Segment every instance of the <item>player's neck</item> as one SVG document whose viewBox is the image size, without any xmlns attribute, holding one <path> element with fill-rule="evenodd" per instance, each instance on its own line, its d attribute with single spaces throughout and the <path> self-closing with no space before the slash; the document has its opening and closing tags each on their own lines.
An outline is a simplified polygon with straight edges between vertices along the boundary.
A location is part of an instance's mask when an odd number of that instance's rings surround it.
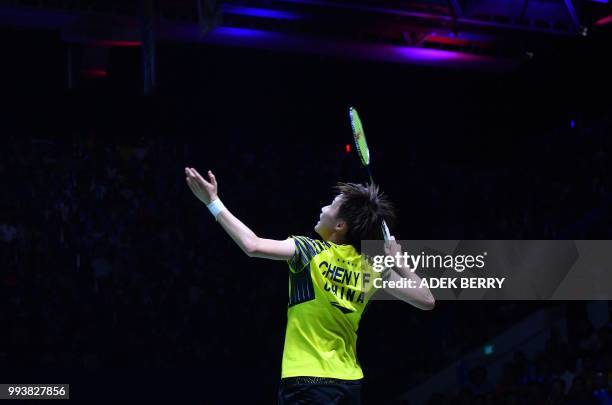
<svg viewBox="0 0 612 405">
<path fill-rule="evenodd" d="M 334 243 L 339 245 L 346 244 L 343 237 L 334 232 L 327 238 L 327 241 Z"/>
</svg>

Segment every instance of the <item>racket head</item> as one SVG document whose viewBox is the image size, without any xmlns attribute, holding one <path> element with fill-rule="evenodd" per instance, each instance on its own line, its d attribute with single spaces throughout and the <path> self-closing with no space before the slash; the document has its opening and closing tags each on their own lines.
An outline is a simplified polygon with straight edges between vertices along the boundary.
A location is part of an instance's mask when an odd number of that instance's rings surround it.
<svg viewBox="0 0 612 405">
<path fill-rule="evenodd" d="M 368 172 L 373 183 L 372 175 L 369 171 L 370 157 L 369 150 L 362 123 L 357 111 L 352 105 L 349 109 L 349 116 L 354 139 L 358 155 L 363 165 L 368 167 Z M 391 236 L 389 229 L 385 221 L 383 219 L 382 228 L 383 236 L 385 241 L 388 242 Z"/>
<path fill-rule="evenodd" d="M 349 116 L 354 139 L 358 155 L 363 165 L 368 166 L 370 163 L 370 155 L 362 123 L 358 113 L 356 109 L 352 105 L 349 109 Z"/>
</svg>

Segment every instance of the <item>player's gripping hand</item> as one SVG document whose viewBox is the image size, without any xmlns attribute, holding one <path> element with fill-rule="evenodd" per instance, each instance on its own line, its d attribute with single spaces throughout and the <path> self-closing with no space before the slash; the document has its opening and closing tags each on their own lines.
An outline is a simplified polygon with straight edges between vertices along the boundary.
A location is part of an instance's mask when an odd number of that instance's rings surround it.
<svg viewBox="0 0 612 405">
<path fill-rule="evenodd" d="M 208 175 L 209 180 L 204 179 L 195 169 L 186 167 L 185 170 L 187 184 L 196 197 L 204 203 L 208 204 L 218 198 L 218 187 L 215 175 L 209 170 Z"/>
<path fill-rule="evenodd" d="M 384 247 L 385 255 L 395 257 L 397 253 L 401 254 L 402 252 L 402 248 L 400 244 L 396 242 L 395 238 L 392 234 L 389 238 L 389 239 L 390 240 L 385 242 Z"/>
</svg>

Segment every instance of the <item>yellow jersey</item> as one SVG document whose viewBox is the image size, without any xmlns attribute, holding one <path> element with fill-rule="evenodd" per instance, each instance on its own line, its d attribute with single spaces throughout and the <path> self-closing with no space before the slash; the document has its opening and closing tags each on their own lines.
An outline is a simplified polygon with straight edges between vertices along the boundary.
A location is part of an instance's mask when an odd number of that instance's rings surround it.
<svg viewBox="0 0 612 405">
<path fill-rule="evenodd" d="M 341 245 L 326 241 L 317 240 L 302 236 L 291 236 L 295 243 L 296 248 L 294 256 L 287 262 L 289 266 L 289 299 L 281 378 L 301 376 L 311 376 L 355 380 L 363 378 L 363 373 L 356 355 L 357 331 L 362 314 L 369 300 L 375 291 L 373 278 L 382 276 L 373 271 L 372 267 L 352 245 Z"/>
</svg>

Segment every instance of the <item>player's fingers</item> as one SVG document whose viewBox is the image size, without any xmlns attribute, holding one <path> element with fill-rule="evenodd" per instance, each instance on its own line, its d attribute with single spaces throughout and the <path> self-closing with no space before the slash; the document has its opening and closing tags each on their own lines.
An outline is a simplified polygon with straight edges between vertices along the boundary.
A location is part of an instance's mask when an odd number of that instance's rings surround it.
<svg viewBox="0 0 612 405">
<path fill-rule="evenodd" d="M 209 169 L 208 174 L 210 179 L 213 186 L 217 187 L 217 181 L 215 175 Z"/>
<path fill-rule="evenodd" d="M 188 168 L 188 171 L 190 179 L 195 183 L 193 184 L 199 185 L 202 181 L 201 176 L 198 175 L 197 171 L 193 168 Z"/>
<path fill-rule="evenodd" d="M 192 168 L 193 171 L 195 175 L 195 177 L 198 181 L 199 182 L 205 185 L 211 185 L 208 181 L 201 176 L 197 170 Z"/>
<path fill-rule="evenodd" d="M 197 178 L 193 170 L 187 167 L 186 172 L 189 180 L 194 181 L 197 179 Z"/>
<path fill-rule="evenodd" d="M 189 187 L 192 191 L 193 192 L 195 193 L 196 192 L 195 185 L 194 187 L 193 181 L 192 179 L 188 177 L 187 179 L 186 177 L 187 183 Z"/>
<path fill-rule="evenodd" d="M 202 187 L 201 185 L 195 177 L 190 177 L 192 178 L 188 178 L 188 184 L 194 193 L 201 192 Z"/>
</svg>

